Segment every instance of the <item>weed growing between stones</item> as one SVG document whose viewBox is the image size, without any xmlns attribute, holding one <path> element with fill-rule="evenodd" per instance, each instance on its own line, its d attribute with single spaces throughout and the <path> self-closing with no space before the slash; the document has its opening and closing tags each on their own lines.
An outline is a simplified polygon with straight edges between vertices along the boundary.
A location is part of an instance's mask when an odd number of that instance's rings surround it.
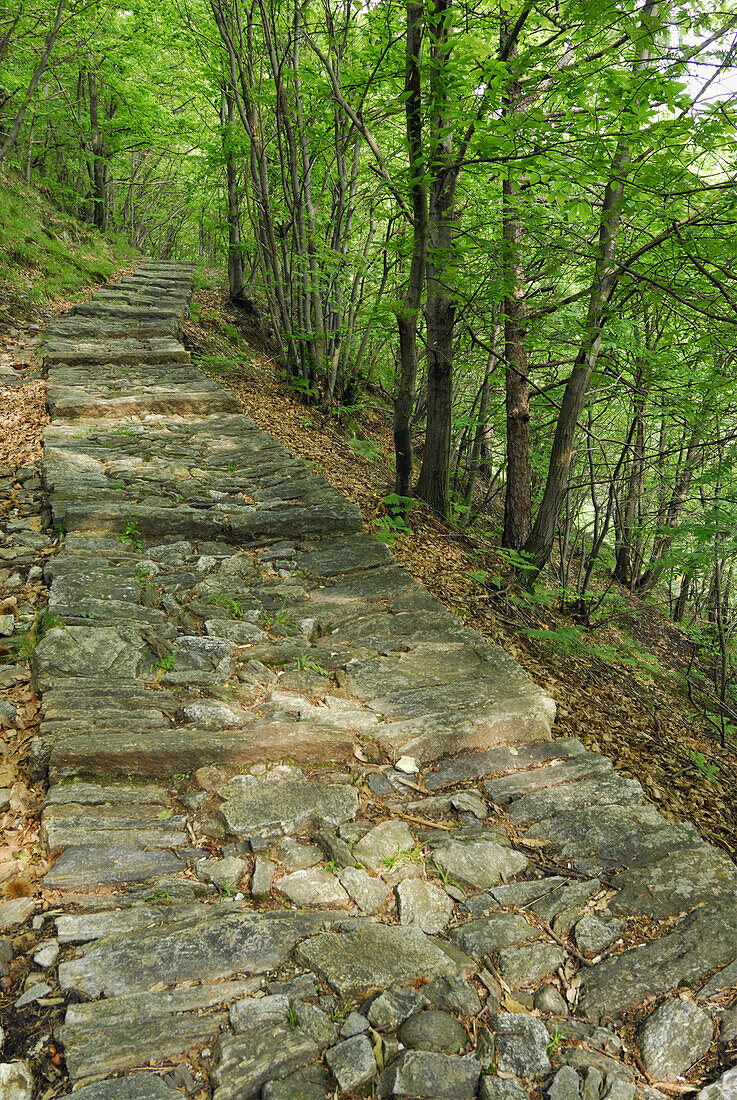
<svg viewBox="0 0 737 1100">
<path fill-rule="evenodd" d="M 123 532 L 120 536 L 121 543 L 128 544 L 138 551 L 142 550 L 142 534 L 139 523 L 139 517 L 134 513 L 130 513 L 126 519 Z"/>
</svg>

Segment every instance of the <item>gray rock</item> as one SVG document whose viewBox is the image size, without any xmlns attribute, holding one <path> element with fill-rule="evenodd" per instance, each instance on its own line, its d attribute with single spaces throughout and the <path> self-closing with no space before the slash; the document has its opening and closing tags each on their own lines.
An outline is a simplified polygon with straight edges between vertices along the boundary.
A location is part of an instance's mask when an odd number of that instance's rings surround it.
<svg viewBox="0 0 737 1100">
<path fill-rule="evenodd" d="M 726 988 L 737 986 L 737 959 L 736 959 L 715 973 L 704 985 L 698 994 L 699 1000 L 705 1000 L 716 995 Z"/>
<path fill-rule="evenodd" d="M 724 1009 L 717 1014 L 719 1025 L 719 1036 L 720 1042 L 724 1045 L 728 1045 L 737 1041 L 737 1006 L 728 1009 Z"/>
<path fill-rule="evenodd" d="M 479 1090 L 479 1100 L 530 1100 L 528 1093 L 524 1091 L 518 1083 L 511 1080 L 485 1076 L 481 1080 Z M 570 1099 L 574 1100 L 575 1093 Z"/>
<path fill-rule="evenodd" d="M 236 1034 L 242 1034 L 279 1024 L 286 1025 L 289 1017 L 290 1004 L 288 996 L 276 994 L 262 997 L 251 997 L 237 1001 L 231 1006 L 229 1015 L 231 1025 Z"/>
<path fill-rule="evenodd" d="M 254 898 L 259 898 L 266 897 L 270 893 L 276 870 L 276 865 L 271 861 L 257 856 L 254 861 L 254 867 L 250 885 L 250 892 Z"/>
<path fill-rule="evenodd" d="M 271 981 L 266 983 L 266 989 L 271 994 L 278 993 L 286 995 L 291 999 L 296 998 L 304 1000 L 315 998 L 317 994 L 316 976 L 308 971 L 297 975 L 293 978 L 281 981 Z"/>
<path fill-rule="evenodd" d="M 22 924 L 35 912 L 39 905 L 38 900 L 27 897 L 0 900 L 0 933 Z"/>
<path fill-rule="evenodd" d="M 429 1002 L 433 1007 L 448 1011 L 455 1012 L 463 1016 L 475 1016 L 480 1012 L 482 1007 L 480 999 L 473 985 L 465 979 L 457 976 L 451 976 L 436 979 L 424 986 L 423 991 Z"/>
<path fill-rule="evenodd" d="M 401 853 L 413 852 L 415 845 L 415 840 L 407 825 L 403 821 L 389 819 L 370 830 L 353 848 L 353 854 L 358 861 L 375 873 L 380 874 L 390 869 L 387 865 L 401 857 Z"/>
<path fill-rule="evenodd" d="M 224 619 L 205 620 L 204 624 L 207 635 L 232 642 L 238 645 L 247 645 L 264 642 L 268 642 L 268 635 L 254 624 L 250 622 Z"/>
<path fill-rule="evenodd" d="M 318 1060 L 320 1051 L 314 1041 L 298 1029 L 277 1027 L 263 1032 L 252 1032 L 245 1036 L 222 1035 L 217 1041 L 214 1052 L 214 1067 L 211 1073 L 211 1081 L 213 1085 L 213 1100 L 250 1100 L 260 1095 L 261 1089 L 265 1083 Z"/>
<path fill-rule="evenodd" d="M 237 904 L 211 915 L 204 906 L 201 914 L 176 920 L 162 928 L 144 929 L 109 938 L 83 949 L 79 957 L 62 963 L 59 968 L 59 982 L 63 990 L 75 990 L 95 998 L 102 992 L 109 996 L 147 989 L 159 982 L 210 981 L 230 976 L 241 970 L 248 974 L 261 974 L 284 964 L 298 939 L 324 925 L 326 915 L 314 913 L 269 912 L 261 914 L 240 910 Z"/>
<path fill-rule="evenodd" d="M 712 901 L 714 897 L 737 899 L 737 869 L 726 854 L 705 846 L 701 848 L 670 853 L 653 866 L 629 869 L 613 877 L 611 881 L 620 891 L 610 904 L 613 911 L 626 915 L 642 914 L 655 919 L 664 919 L 690 911 L 699 903 Z"/>
<path fill-rule="evenodd" d="M 85 1086 L 74 1092 L 75 1100 L 175 1100 L 182 1095 L 165 1083 L 157 1075 L 146 1073 L 139 1073 Z"/>
<path fill-rule="evenodd" d="M 556 987 L 549 984 L 544 984 L 535 992 L 534 999 L 534 1006 L 542 1013 L 546 1015 L 560 1016 L 564 1017 L 568 1015 L 568 1007 L 566 1002 Z"/>
<path fill-rule="evenodd" d="M 146 1067 L 152 1062 L 180 1056 L 194 1047 L 211 1042 L 228 1022 L 227 1004 L 252 990 L 252 984 L 245 982 L 225 982 L 217 984 L 160 992 L 144 992 L 68 1006 L 64 1026 L 58 1031 L 64 1045 L 68 1071 L 73 1082 L 137 1067 Z"/>
<path fill-rule="evenodd" d="M 54 940 L 39 946 L 33 956 L 33 961 L 39 966 L 46 969 L 54 965 L 58 959 L 60 950 L 58 941 Z"/>
<path fill-rule="evenodd" d="M 172 852 L 160 850 L 147 851 L 126 845 L 102 844 L 98 846 L 78 845 L 70 846 L 63 851 L 43 880 L 45 889 L 71 890 L 102 885 L 143 882 L 152 882 L 165 875 L 175 874 L 186 869 L 186 863 Z"/>
<path fill-rule="evenodd" d="M 250 775 L 234 777 L 222 791 L 226 800 L 219 811 L 229 832 L 237 836 L 248 836 L 255 833 L 267 836 L 300 831 L 316 821 L 333 827 L 354 817 L 358 808 L 358 793 L 352 786 L 312 782 L 302 779 L 265 779 Z"/>
<path fill-rule="evenodd" d="M 696 1100 L 734 1100 L 737 1095 L 737 1065 L 726 1071 L 719 1079 L 707 1086 L 698 1093 Z"/>
<path fill-rule="evenodd" d="M 407 1049 L 431 1051 L 449 1054 L 461 1054 L 468 1044 L 468 1034 L 456 1018 L 436 1009 L 432 1009 L 419 1012 L 409 1017 L 401 1026 L 398 1033 L 399 1040 Z"/>
<path fill-rule="evenodd" d="M 499 951 L 499 972 L 506 983 L 513 988 L 534 985 L 566 962 L 566 952 L 555 944 L 542 943 L 526 946 L 505 948 Z"/>
<path fill-rule="evenodd" d="M 52 987 L 43 981 L 39 981 L 24 990 L 24 991 L 15 1002 L 14 1007 L 15 1010 L 20 1010 L 37 1001 L 45 997 L 52 992 Z"/>
<path fill-rule="evenodd" d="M 31 1068 L 29 1062 L 2 1062 L 0 1066 L 0 1089 L 3 1100 L 32 1100 L 33 1094 L 33 1078 L 31 1074 Z"/>
<path fill-rule="evenodd" d="M 450 936 L 453 942 L 463 951 L 476 957 L 485 957 L 503 948 L 540 939 L 540 932 L 537 927 L 527 922 L 521 914 L 493 913 L 487 916 L 468 921 L 451 931 Z"/>
<path fill-rule="evenodd" d="M 524 795 L 512 804 L 508 810 L 510 820 L 516 825 L 540 821 L 567 810 L 586 806 L 625 805 L 638 805 L 642 800 L 642 788 L 637 781 L 625 778 L 613 772 L 605 772 L 593 779 L 586 779 L 547 790 L 543 790 Z"/>
<path fill-rule="evenodd" d="M 435 848 L 433 854 L 434 862 L 452 879 L 466 886 L 481 890 L 497 885 L 502 879 L 511 877 L 524 871 L 528 864 L 526 857 L 520 853 L 489 841 L 480 840 L 463 843 L 449 841 Z"/>
<path fill-rule="evenodd" d="M 582 983 L 578 1007 L 583 1016 L 598 1017 L 604 1014 L 613 1016 L 643 1002 L 647 998 L 678 987 L 681 982 L 694 983 L 707 972 L 734 960 L 734 944 L 737 939 L 737 909 L 728 898 L 723 904 L 717 899 L 709 908 L 698 909 L 679 924 L 675 930 L 617 956 L 606 959 L 582 973 Z"/>
<path fill-rule="evenodd" d="M 643 1062 L 651 1077 L 656 1080 L 665 1080 L 668 1074 L 681 1075 L 709 1049 L 713 1038 L 713 1026 L 710 1016 L 693 1003 L 675 998 L 667 1000 L 649 1016 L 639 1028 L 637 1037 Z"/>
<path fill-rule="evenodd" d="M 395 1097 L 431 1098 L 431 1100 L 475 1100 L 481 1074 L 481 1066 L 472 1059 L 420 1051 L 402 1051 L 380 1078 L 379 1095 L 385 1100 Z"/>
<path fill-rule="evenodd" d="M 349 897 L 334 875 L 323 869 L 314 867 L 308 870 L 301 870 L 285 876 L 278 880 L 275 887 L 276 891 L 291 900 L 294 904 L 302 906 L 345 906 L 349 904 Z"/>
<path fill-rule="evenodd" d="M 443 931 L 452 917 L 454 905 L 444 890 L 421 879 L 408 879 L 396 887 L 400 924 L 413 926 L 429 934 L 436 934 Z"/>
<path fill-rule="evenodd" d="M 282 1080 L 268 1082 L 262 1089 L 262 1100 L 325 1100 L 330 1093 L 331 1087 L 330 1076 L 324 1067 L 319 1065 L 306 1067 L 286 1076 Z"/>
<path fill-rule="evenodd" d="M 547 1055 L 549 1040 L 548 1032 L 541 1022 L 533 1017 L 523 1013 L 498 1013 L 492 1022 L 496 1038 L 497 1060 L 498 1070 L 526 1078 L 536 1078 L 550 1073 L 552 1068 Z"/>
<path fill-rule="evenodd" d="M 428 1003 L 424 993 L 410 986 L 406 987 L 397 986 L 384 992 L 374 999 L 368 1009 L 368 1020 L 377 1031 L 390 1031 L 395 1030 L 414 1013 L 422 1009 Z"/>
<path fill-rule="evenodd" d="M 340 1029 L 340 1034 L 341 1038 L 346 1039 L 351 1038 L 357 1035 L 364 1034 L 368 1032 L 370 1025 L 367 1017 L 359 1013 L 353 1011 L 349 1013 Z"/>
<path fill-rule="evenodd" d="M 318 1007 L 294 998 L 291 1002 L 292 1013 L 298 1027 L 313 1039 L 320 1049 L 334 1045 L 338 1040 L 338 1028 L 323 1010 Z"/>
<path fill-rule="evenodd" d="M 487 809 L 480 795 L 474 791 L 461 791 L 451 795 L 450 799 L 452 807 L 458 812 L 471 814 L 479 820 L 484 820 L 488 815 Z"/>
<path fill-rule="evenodd" d="M 217 700 L 198 700 L 193 702 L 185 704 L 182 710 L 186 722 L 195 724 L 201 729 L 223 729 L 239 727 L 248 724 L 252 719 L 248 713 L 239 708 Z"/>
<path fill-rule="evenodd" d="M 92 676 L 114 681 L 135 679 L 144 669 L 147 657 L 147 647 L 137 632 L 130 627 L 54 627 L 46 632 L 34 650 L 32 665 L 34 679 L 39 691 L 44 692 L 59 678 L 72 677 L 88 678 Z"/>
<path fill-rule="evenodd" d="M 364 913 L 371 914 L 379 912 L 385 908 L 391 895 L 391 890 L 382 879 L 370 876 L 365 870 L 352 867 L 345 867 L 337 876 L 340 883 L 352 899 Z"/>
<path fill-rule="evenodd" d="M 379 925 L 368 922 L 347 933 L 325 933 L 299 943 L 296 954 L 299 961 L 316 972 L 343 998 L 362 998 L 395 984 L 459 973 L 467 975 L 475 969 L 472 961 L 449 945 L 434 940 L 417 930 L 400 926 Z"/>
<path fill-rule="evenodd" d="M 234 888 L 240 883 L 246 871 L 246 865 L 243 860 L 235 856 L 231 856 L 221 859 L 207 859 L 199 860 L 196 865 L 197 876 L 204 882 L 209 882 L 224 888 Z"/>
<path fill-rule="evenodd" d="M 120 783 L 96 783 L 77 780 L 73 782 L 56 784 L 50 788 L 44 801 L 44 806 L 73 804 L 78 805 L 104 805 L 108 804 L 137 805 L 156 805 L 166 807 L 170 805 L 170 798 L 165 788 L 149 783 L 142 783 L 135 785 Z"/>
<path fill-rule="evenodd" d="M 581 1097 L 581 1080 L 577 1072 L 571 1066 L 563 1066 L 557 1072 L 547 1090 L 547 1097 L 551 1100 L 576 1100 Z"/>
<path fill-rule="evenodd" d="M 308 845 L 299 843 L 290 837 L 279 838 L 275 846 L 277 857 L 287 873 L 309 869 L 322 862 L 323 858 L 322 850 L 313 844 Z"/>
<path fill-rule="evenodd" d="M 370 789 L 375 796 L 382 798 L 390 796 L 393 792 L 393 788 L 383 773 L 379 772 L 373 772 L 368 777 L 368 784 Z"/>
<path fill-rule="evenodd" d="M 353 1092 L 372 1079 L 378 1070 L 370 1041 L 365 1035 L 357 1035 L 334 1046 L 326 1054 L 326 1061 L 343 1092 Z"/>
<path fill-rule="evenodd" d="M 620 1061 L 601 1053 L 597 1050 L 566 1045 L 558 1049 L 558 1057 L 560 1061 L 585 1074 L 587 1083 L 590 1075 L 595 1082 L 606 1078 L 610 1087 L 615 1080 L 620 1080 L 632 1086 L 634 1081 L 634 1074 L 631 1068 Z M 564 1034 L 569 1030 L 564 1026 Z"/>
<path fill-rule="evenodd" d="M 0 615 L 0 636 L 7 637 L 13 635 L 14 625 L 14 616 L 11 614 Z"/>
<path fill-rule="evenodd" d="M 576 946 L 582 953 L 597 954 L 612 944 L 624 927 L 624 921 L 616 919 L 604 921 L 590 914 L 586 914 L 577 922 L 574 933 Z"/>
<path fill-rule="evenodd" d="M 347 843 L 341 838 L 326 830 L 321 830 L 315 833 L 315 839 L 323 851 L 326 858 L 340 868 L 356 867 L 356 861 Z"/>
</svg>

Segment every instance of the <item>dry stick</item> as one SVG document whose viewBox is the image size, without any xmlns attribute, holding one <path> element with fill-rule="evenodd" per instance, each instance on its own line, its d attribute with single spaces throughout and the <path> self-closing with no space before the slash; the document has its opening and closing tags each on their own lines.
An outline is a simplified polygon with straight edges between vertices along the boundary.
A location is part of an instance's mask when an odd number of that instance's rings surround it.
<svg viewBox="0 0 737 1100">
<path fill-rule="evenodd" d="M 454 827 L 429 820 L 429 819 L 400 811 L 394 811 L 395 815 L 413 823 L 444 831 L 450 832 L 454 831 Z"/>
</svg>

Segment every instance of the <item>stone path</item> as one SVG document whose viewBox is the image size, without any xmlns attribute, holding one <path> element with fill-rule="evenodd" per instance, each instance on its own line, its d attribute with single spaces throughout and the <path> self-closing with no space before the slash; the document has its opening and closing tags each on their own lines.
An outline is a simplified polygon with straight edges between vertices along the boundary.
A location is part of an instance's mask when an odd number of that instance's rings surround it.
<svg viewBox="0 0 737 1100">
<path fill-rule="evenodd" d="M 550 741 L 553 703 L 508 656 L 455 619 L 362 530 L 358 510 L 243 415 L 232 395 L 191 366 L 177 331 L 193 285 L 188 265 L 150 264 L 52 326 L 45 351 L 52 427 L 45 434 L 44 477 L 55 522 L 67 531 L 62 551 L 48 563 L 54 625 L 37 645 L 32 666 L 44 714 L 33 754 L 34 777 L 50 782 L 42 818 L 42 844 L 57 859 L 44 880 L 44 908 L 34 919 L 46 937 L 15 1012 L 63 1003 L 65 1020 L 54 1036 L 79 1100 L 162 1100 L 183 1095 L 218 1100 L 321 1100 L 336 1096 L 585 1100 L 657 1096 L 652 1083 L 673 1081 L 712 1047 L 725 1067 L 737 1059 L 735 1009 L 724 1009 L 716 1037 L 713 1013 L 737 987 L 737 869 L 687 825 L 670 826 L 608 762 L 573 740 Z M 699 1097 L 737 1097 L 737 1068 Z M 0 921 L 26 918 L 29 905 L 3 902 Z"/>
</svg>

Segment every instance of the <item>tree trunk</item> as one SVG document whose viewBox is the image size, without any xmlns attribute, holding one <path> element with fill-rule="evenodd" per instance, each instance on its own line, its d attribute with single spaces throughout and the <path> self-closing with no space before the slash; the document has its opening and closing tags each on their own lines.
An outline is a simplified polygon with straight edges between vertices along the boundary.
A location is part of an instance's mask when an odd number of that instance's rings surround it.
<svg viewBox="0 0 737 1100">
<path fill-rule="evenodd" d="M 221 112 L 222 142 L 227 178 L 228 262 L 229 299 L 236 303 L 243 300 L 244 280 L 244 271 L 241 236 L 240 208 L 237 163 L 234 146 L 234 127 L 235 107 L 233 93 L 224 89 L 221 99 Z"/>
<path fill-rule="evenodd" d="M 455 301 L 448 291 L 454 243 L 455 189 L 460 165 L 454 162 L 453 138 L 448 125 L 447 65 L 451 47 L 450 30 L 452 0 L 437 0 L 428 27 L 431 37 L 430 116 L 432 133 L 429 172 L 431 183 L 428 217 L 429 243 L 427 269 L 427 419 L 425 449 L 415 493 L 445 519 L 450 511 L 449 484 L 452 405 L 453 337 L 455 322 Z"/>
<path fill-rule="evenodd" d="M 409 279 L 401 309 L 397 312 L 400 352 L 400 361 L 394 399 L 395 493 L 407 497 L 411 495 L 413 458 L 411 424 L 418 364 L 417 331 L 420 315 L 427 251 L 428 226 L 427 191 L 424 182 L 424 166 L 422 162 L 422 108 L 420 60 L 423 24 L 423 3 L 409 0 L 406 10 L 407 33 L 405 67 L 405 109 L 408 157 L 411 175 L 412 227 L 412 252 Z"/>
<path fill-rule="evenodd" d="M 642 595 L 652 590 L 657 583 L 663 571 L 664 566 L 662 558 L 671 548 L 680 516 L 683 510 L 695 467 L 696 460 L 700 447 L 700 425 L 693 428 L 683 465 L 672 492 L 665 520 L 665 530 L 656 536 L 647 570 L 641 575 L 636 585 L 637 592 Z"/>
<path fill-rule="evenodd" d="M 502 205 L 503 275 L 505 286 L 504 312 L 505 348 L 506 453 L 507 461 L 504 526 L 501 546 L 520 550 L 529 537 L 531 528 L 530 409 L 528 378 L 529 370 L 525 343 L 526 329 L 526 307 L 524 299 L 524 272 L 522 255 L 523 233 L 517 201 L 518 187 L 514 168 L 509 167 L 502 185 Z M 516 42 L 511 40 L 509 16 L 503 12 L 500 35 L 500 53 L 512 62 L 517 52 Z M 514 79 L 504 101 L 502 117 L 507 119 L 515 113 L 521 93 L 519 82 Z"/>
<path fill-rule="evenodd" d="M 631 587 L 641 564 L 636 561 L 636 531 L 641 517 L 645 467 L 645 429 L 644 410 L 647 398 L 647 390 L 643 381 L 643 367 L 640 362 L 637 369 L 634 403 L 634 441 L 630 474 L 627 487 L 627 493 L 621 527 L 618 536 L 615 554 L 615 565 L 612 576 L 617 581 L 623 585 Z"/>
</svg>

